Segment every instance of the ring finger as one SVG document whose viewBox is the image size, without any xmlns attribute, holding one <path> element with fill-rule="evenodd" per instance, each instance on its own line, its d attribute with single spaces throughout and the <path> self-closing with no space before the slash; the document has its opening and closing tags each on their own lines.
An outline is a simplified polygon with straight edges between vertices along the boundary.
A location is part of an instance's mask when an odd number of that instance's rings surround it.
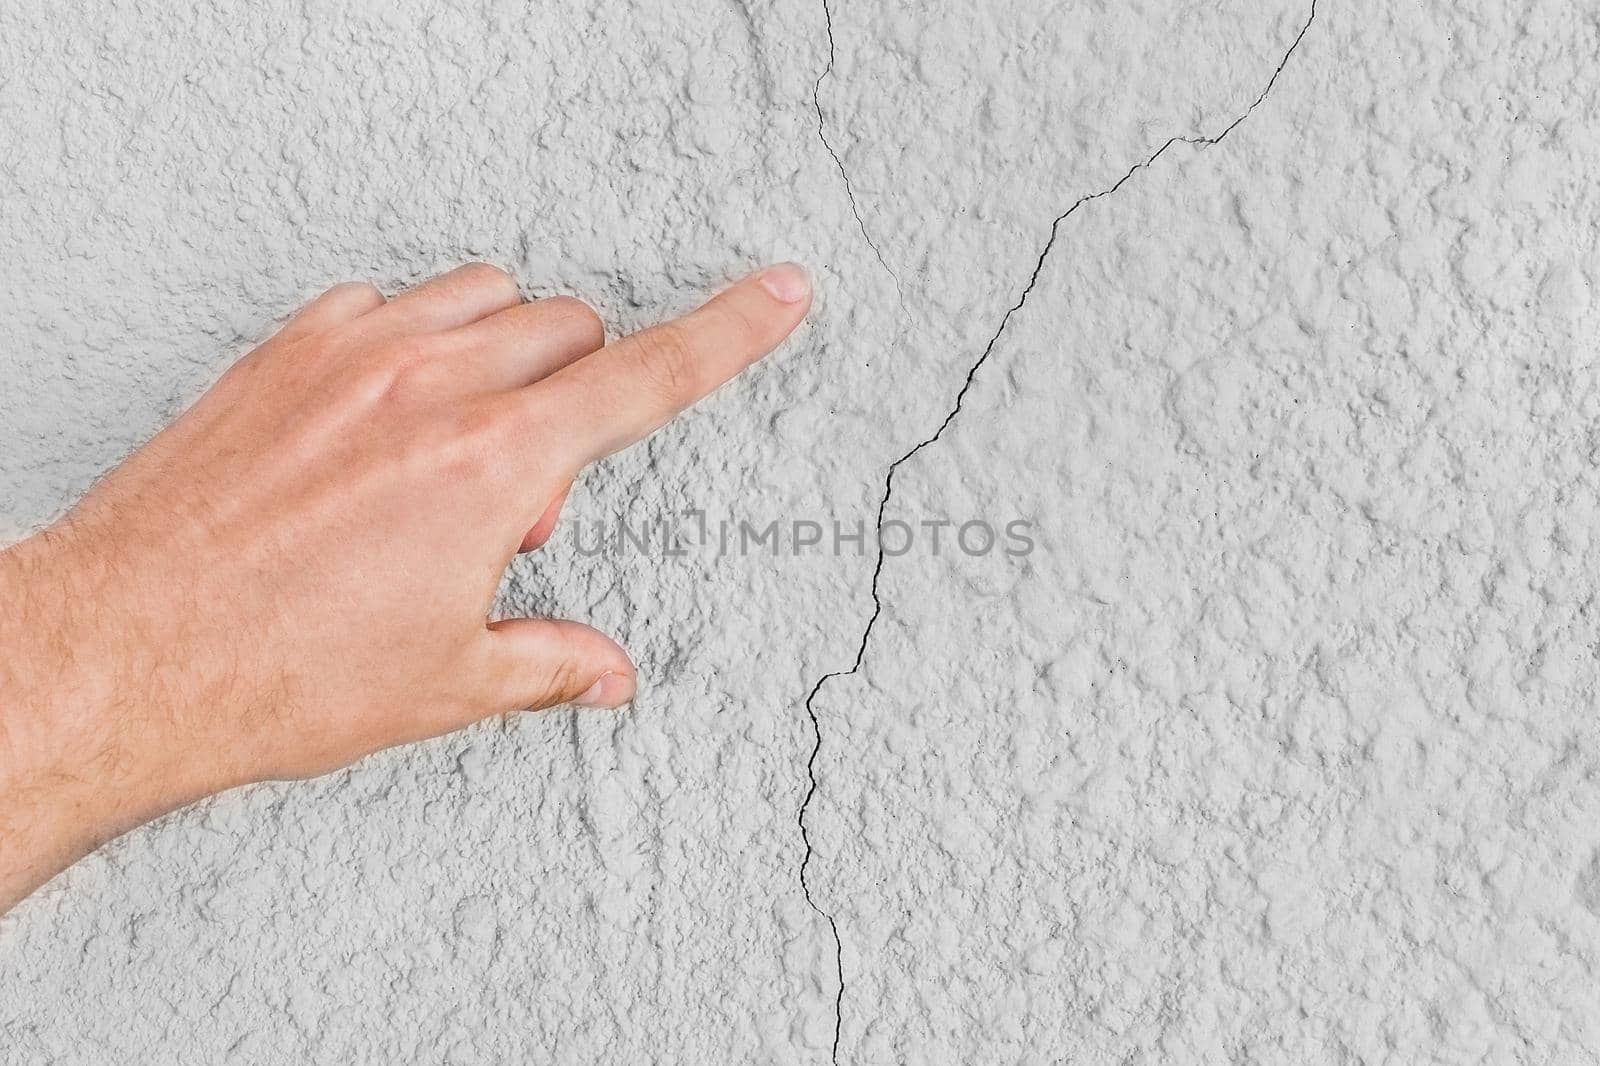
<svg viewBox="0 0 1600 1066">
<path fill-rule="evenodd" d="M 488 391 L 504 391 L 524 387 L 600 349 L 605 341 L 603 325 L 594 311 L 576 298 L 557 296 L 518 305 L 457 329 L 448 336 L 462 384 Z"/>
</svg>

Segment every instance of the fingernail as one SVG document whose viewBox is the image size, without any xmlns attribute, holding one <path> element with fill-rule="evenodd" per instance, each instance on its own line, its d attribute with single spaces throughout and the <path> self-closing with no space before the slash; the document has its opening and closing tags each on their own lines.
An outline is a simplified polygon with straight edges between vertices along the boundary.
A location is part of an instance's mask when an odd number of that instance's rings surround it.
<svg viewBox="0 0 1600 1066">
<path fill-rule="evenodd" d="M 758 279 L 762 287 L 772 296 L 781 302 L 791 304 L 804 300 L 810 294 L 810 282 L 804 269 L 791 261 L 771 266 L 761 272 Z"/>
<path fill-rule="evenodd" d="M 633 698 L 636 686 L 634 680 L 626 675 L 613 672 L 606 672 L 587 690 L 572 702 L 578 706 L 608 709 L 619 707 Z"/>
</svg>

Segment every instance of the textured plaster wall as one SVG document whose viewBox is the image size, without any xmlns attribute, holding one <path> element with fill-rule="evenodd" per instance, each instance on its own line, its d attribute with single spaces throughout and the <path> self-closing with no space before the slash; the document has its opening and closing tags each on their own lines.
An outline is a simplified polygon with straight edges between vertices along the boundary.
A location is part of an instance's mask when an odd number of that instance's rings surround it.
<svg viewBox="0 0 1600 1066">
<path fill-rule="evenodd" d="M 822 293 L 812 323 L 780 354 L 682 422 L 587 477 L 568 518 L 672 513 L 858 520 L 1025 516 L 1039 532 L 1033 555 L 860 557 L 582 557 L 566 537 L 508 575 L 505 609 L 581 616 L 620 635 L 648 681 L 632 713 L 523 715 L 382 757 L 317 782 L 242 790 L 134 833 L 86 861 L 0 923 L 0 1061 L 11 1062 L 566 1062 L 1579 1063 L 1600 1057 L 1599 476 L 1600 20 L 1589 5 L 1536 0 L 1239 0 L 1135 2 L 747 0 L 323 5 L 9 4 L 0 9 L 0 492 L 11 535 L 47 521 L 309 293 L 343 276 L 399 287 L 470 256 L 505 264 L 535 293 L 583 294 L 618 332 L 682 308 L 719 280 L 779 256 L 811 263 Z"/>
</svg>

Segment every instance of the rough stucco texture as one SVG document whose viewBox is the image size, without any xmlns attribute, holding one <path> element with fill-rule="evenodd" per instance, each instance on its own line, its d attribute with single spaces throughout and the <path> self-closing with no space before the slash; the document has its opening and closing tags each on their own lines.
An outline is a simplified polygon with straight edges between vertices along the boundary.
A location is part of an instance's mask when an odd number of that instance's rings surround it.
<svg viewBox="0 0 1600 1066">
<path fill-rule="evenodd" d="M 1600 1054 L 1600 738 L 1597 659 L 1600 22 L 1590 6 L 1546 0 L 1373 0 L 1157 2 L 687 0 L 681 3 L 299 4 L 6 4 L 0 15 L 0 491 L 10 535 L 45 523 L 305 297 L 341 277 L 400 287 L 468 257 L 504 264 L 534 293 L 582 294 L 621 332 L 673 311 L 751 264 L 789 256 L 812 265 L 821 293 L 813 320 L 784 351 L 657 438 L 590 473 L 568 521 L 675 514 L 858 521 L 889 519 L 1025 517 L 1038 533 L 1030 556 L 791 554 L 584 557 L 567 537 L 507 575 L 504 610 L 575 615 L 615 632 L 637 656 L 647 685 L 631 713 L 514 716 L 304 784 L 247 788 L 135 832 L 66 874 L 0 924 L 0 1058 L 7 1062 L 564 1062 L 1580 1063 Z"/>
</svg>

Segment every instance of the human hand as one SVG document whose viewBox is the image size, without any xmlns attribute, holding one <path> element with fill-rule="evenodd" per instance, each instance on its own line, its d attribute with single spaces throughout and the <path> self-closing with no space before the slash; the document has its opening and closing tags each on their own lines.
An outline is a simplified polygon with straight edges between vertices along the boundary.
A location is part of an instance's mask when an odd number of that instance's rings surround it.
<svg viewBox="0 0 1600 1066">
<path fill-rule="evenodd" d="M 774 348 L 805 316 L 811 292 L 800 268 L 781 264 L 738 283 L 687 316 L 605 346 L 600 319 L 577 299 L 523 300 L 505 272 L 474 263 L 387 301 L 371 284 L 338 285 L 307 305 L 273 337 L 231 367 L 193 407 L 98 484 L 59 525 L 0 554 L 0 601 L 21 604 L 0 626 L 0 910 L 105 838 L 193 799 L 247 782 L 322 774 L 384 747 L 434 736 L 505 711 L 575 702 L 614 708 L 633 697 L 636 670 L 615 642 L 576 621 L 487 620 L 500 578 L 514 555 L 547 539 L 572 479 L 588 464 L 642 438 Z"/>
</svg>

